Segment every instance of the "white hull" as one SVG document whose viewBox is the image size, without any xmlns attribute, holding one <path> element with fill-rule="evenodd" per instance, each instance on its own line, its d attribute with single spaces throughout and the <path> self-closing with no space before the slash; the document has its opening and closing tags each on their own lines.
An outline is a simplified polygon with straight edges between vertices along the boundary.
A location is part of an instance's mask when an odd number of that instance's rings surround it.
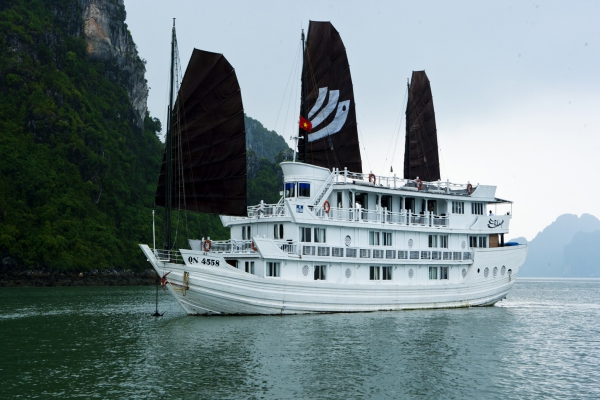
<svg viewBox="0 0 600 400">
<path fill-rule="evenodd" d="M 456 269 L 455 278 L 444 282 L 411 281 L 400 277 L 397 281 L 366 283 L 335 283 L 323 281 L 301 281 L 278 278 L 260 277 L 241 271 L 228 265 L 222 257 L 210 255 L 213 259 L 219 259 L 219 266 L 212 266 L 168 263 L 159 261 L 148 246 L 140 245 L 149 261 L 161 276 L 169 272 L 168 279 L 172 284 L 165 285 L 188 315 L 214 314 L 290 314 L 358 312 L 490 306 L 503 299 L 511 288 L 527 253 L 527 246 L 517 246 L 474 250 L 473 264 L 451 266 Z M 207 253 L 183 250 L 184 258 L 193 255 L 201 257 Z M 411 269 L 428 268 L 421 264 L 412 264 Z M 189 273 L 189 283 L 184 284 L 184 272 Z M 489 268 L 488 277 L 484 276 L 484 268 Z M 463 268 L 467 271 L 463 279 L 460 273 Z M 501 266 L 505 266 L 505 274 L 500 273 Z M 496 276 L 492 272 L 494 267 L 498 268 Z M 178 285 L 187 286 L 183 291 Z"/>
</svg>

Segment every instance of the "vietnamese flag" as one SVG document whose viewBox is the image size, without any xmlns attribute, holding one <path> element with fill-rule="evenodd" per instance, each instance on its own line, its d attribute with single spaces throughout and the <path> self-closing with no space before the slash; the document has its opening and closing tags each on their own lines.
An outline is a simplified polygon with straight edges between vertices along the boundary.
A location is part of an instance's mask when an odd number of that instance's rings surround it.
<svg viewBox="0 0 600 400">
<path fill-rule="evenodd" d="M 299 127 L 304 130 L 308 132 L 311 132 L 312 128 L 312 123 L 308 120 L 301 116 L 300 115 Z"/>
</svg>

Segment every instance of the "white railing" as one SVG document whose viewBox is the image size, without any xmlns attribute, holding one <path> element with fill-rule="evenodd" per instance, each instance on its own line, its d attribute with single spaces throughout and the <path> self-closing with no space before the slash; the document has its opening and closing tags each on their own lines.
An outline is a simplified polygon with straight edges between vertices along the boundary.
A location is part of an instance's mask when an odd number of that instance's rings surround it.
<svg viewBox="0 0 600 400">
<path fill-rule="evenodd" d="M 248 217 L 253 217 L 257 216 L 262 217 L 272 217 L 289 216 L 289 215 L 283 201 L 281 199 L 280 202 L 276 204 L 266 204 L 261 202 L 259 205 L 247 207 Z"/>
<path fill-rule="evenodd" d="M 256 251 L 252 250 L 252 240 L 239 240 L 229 239 L 231 240 L 217 241 L 213 241 L 211 244 L 211 252 L 222 253 L 253 253 Z"/>
<path fill-rule="evenodd" d="M 391 212 L 384 208 L 376 210 L 370 210 L 362 208 L 342 208 L 332 207 L 329 213 L 326 213 L 323 207 L 315 206 L 309 206 L 309 208 L 318 218 L 339 221 L 348 221 L 408 225 L 421 226 L 444 227 L 449 226 L 449 216 L 437 215 L 429 212 L 422 214 L 412 214 L 410 210 L 403 210 L 400 212 Z"/>
<path fill-rule="evenodd" d="M 180 253 L 176 250 L 171 250 L 153 249 L 153 252 L 158 262 L 164 262 L 180 264 L 184 264 L 183 259 Z"/>
</svg>

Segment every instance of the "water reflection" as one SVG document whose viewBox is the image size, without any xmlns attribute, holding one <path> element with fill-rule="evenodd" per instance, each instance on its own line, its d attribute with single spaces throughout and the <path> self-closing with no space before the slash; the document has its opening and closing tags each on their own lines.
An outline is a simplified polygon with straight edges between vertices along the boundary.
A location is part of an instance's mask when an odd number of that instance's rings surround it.
<svg viewBox="0 0 600 400">
<path fill-rule="evenodd" d="M 374 398 L 422 397 L 431 398 L 573 397 L 599 397 L 600 390 L 595 378 L 600 359 L 600 350 L 597 345 L 600 334 L 600 280 L 582 281 L 519 281 L 507 299 L 497 307 L 450 310 L 274 317 L 187 317 L 169 297 L 161 294 L 161 311 L 167 312 L 163 318 L 152 318 L 154 292 L 147 288 L 29 288 L 0 290 L 0 338 L 3 344 L 0 360 L 0 382 L 7 397 L 48 398 L 88 397 L 239 398 Z"/>
</svg>

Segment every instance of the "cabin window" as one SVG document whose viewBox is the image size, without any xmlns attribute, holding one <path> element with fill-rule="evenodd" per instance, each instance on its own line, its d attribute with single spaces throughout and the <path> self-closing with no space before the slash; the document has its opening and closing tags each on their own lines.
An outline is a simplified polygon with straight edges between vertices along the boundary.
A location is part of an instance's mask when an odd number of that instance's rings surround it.
<svg viewBox="0 0 600 400">
<path fill-rule="evenodd" d="M 443 280 L 448 280 L 448 273 L 449 267 L 445 266 L 447 267 L 440 267 L 440 279 Z"/>
<path fill-rule="evenodd" d="M 392 232 L 383 232 L 382 234 L 383 246 L 392 246 Z"/>
<path fill-rule="evenodd" d="M 252 238 L 251 231 L 251 226 L 247 225 L 249 226 L 242 226 L 242 239 L 245 240 L 249 240 Z"/>
<path fill-rule="evenodd" d="M 439 247 L 442 248 L 448 248 L 448 235 L 440 235 L 439 238 Z"/>
<path fill-rule="evenodd" d="M 246 261 L 245 264 L 245 272 L 248 273 L 253 274 L 255 273 L 254 268 L 254 261 Z"/>
<path fill-rule="evenodd" d="M 356 193 L 355 196 L 355 200 L 356 202 L 355 207 L 358 208 L 368 209 L 368 195 L 365 193 Z"/>
<path fill-rule="evenodd" d="M 370 280 L 380 280 L 380 267 L 376 266 L 370 266 Z"/>
<path fill-rule="evenodd" d="M 472 213 L 472 214 L 477 215 L 483 215 L 483 212 L 484 208 L 483 203 L 471 203 Z"/>
<path fill-rule="evenodd" d="M 314 280 L 326 280 L 326 266 L 324 265 L 316 265 L 314 271 Z"/>
<path fill-rule="evenodd" d="M 452 204 L 452 212 L 455 214 L 464 214 L 464 202 L 453 201 Z"/>
<path fill-rule="evenodd" d="M 405 201 L 405 209 L 407 210 L 411 210 L 412 214 L 416 212 L 415 207 L 415 199 L 413 198 L 406 198 Z"/>
<path fill-rule="evenodd" d="M 285 183 L 284 188 L 284 197 L 288 198 L 293 197 L 295 197 L 295 183 L 293 182 L 289 182 L 291 183 Z"/>
<path fill-rule="evenodd" d="M 343 208 L 342 197 L 342 192 L 340 191 L 341 192 L 337 192 L 337 197 L 336 195 L 337 201 L 337 207 L 339 208 Z"/>
<path fill-rule="evenodd" d="M 434 200 L 428 200 L 427 203 L 427 211 L 436 214 L 437 212 L 437 202 Z"/>
<path fill-rule="evenodd" d="M 391 212 L 392 210 L 392 196 L 382 196 L 381 199 L 381 207 L 387 209 L 387 211 Z"/>
<path fill-rule="evenodd" d="M 314 228 L 314 241 L 317 243 L 325 243 L 326 241 L 326 229 L 324 228 Z"/>
<path fill-rule="evenodd" d="M 228 264 L 234 267 L 234 268 L 238 268 L 238 261 L 236 260 L 226 260 L 227 264 Z"/>
<path fill-rule="evenodd" d="M 437 272 L 438 268 L 436 267 L 429 267 L 429 279 L 432 280 L 437 280 Z"/>
<path fill-rule="evenodd" d="M 300 182 L 298 185 L 298 196 L 301 197 L 310 197 L 310 183 L 304 183 Z"/>
<path fill-rule="evenodd" d="M 480 236 L 478 239 L 478 247 L 485 248 L 487 247 L 487 237 L 485 236 Z"/>
<path fill-rule="evenodd" d="M 477 236 L 469 236 L 469 247 L 474 248 L 478 247 L 477 244 Z"/>
<path fill-rule="evenodd" d="M 379 246 L 380 244 L 380 232 L 373 231 L 369 231 L 369 245 L 375 246 Z"/>
<path fill-rule="evenodd" d="M 284 237 L 284 235 L 283 224 L 274 224 L 274 238 L 277 239 L 283 239 Z"/>
<path fill-rule="evenodd" d="M 429 248 L 437 248 L 438 246 L 438 239 L 437 235 L 429 235 Z"/>
<path fill-rule="evenodd" d="M 309 243 L 312 242 L 311 235 L 311 228 L 307 227 L 302 227 L 304 228 L 300 228 L 300 241 Z"/>
<path fill-rule="evenodd" d="M 392 267 L 390 266 L 385 266 L 387 267 L 382 267 L 382 280 L 392 280 Z"/>
<path fill-rule="evenodd" d="M 278 262 L 267 262 L 267 265 L 266 276 L 271 277 L 279 277 L 280 275 L 280 263 Z"/>
</svg>

